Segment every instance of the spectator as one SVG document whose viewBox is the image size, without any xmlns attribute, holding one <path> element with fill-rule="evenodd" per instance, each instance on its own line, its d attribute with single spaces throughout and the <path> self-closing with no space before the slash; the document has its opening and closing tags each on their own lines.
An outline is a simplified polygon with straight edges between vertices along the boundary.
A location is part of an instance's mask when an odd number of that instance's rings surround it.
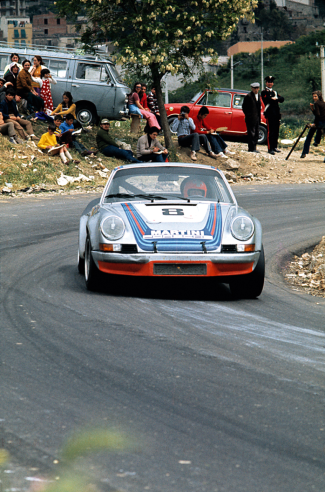
<svg viewBox="0 0 325 492">
<path fill-rule="evenodd" d="M 40 79 L 40 84 L 41 88 L 40 95 L 44 101 L 44 107 L 47 112 L 52 112 L 54 108 L 53 107 L 53 101 L 51 93 L 51 83 L 56 84 L 57 82 L 51 74 L 49 69 L 45 68 L 41 70 Z"/>
<path fill-rule="evenodd" d="M 23 62 L 23 69 L 18 73 L 17 82 L 17 92 L 22 98 L 27 99 L 28 109 L 35 109 L 38 111 L 43 111 L 44 107 L 44 102 L 42 98 L 38 96 L 32 86 L 32 77 L 29 72 L 30 66 L 30 61 L 26 59 Z"/>
<path fill-rule="evenodd" d="M 15 96 L 15 101 L 17 105 L 18 112 L 20 113 L 27 114 L 27 102 L 26 100 L 21 98 L 22 97 L 17 94 Z"/>
<path fill-rule="evenodd" d="M 6 74 L 5 73 L 4 79 L 7 81 L 5 82 L 10 82 L 15 90 L 16 90 L 17 84 L 17 79 L 20 69 L 17 63 L 13 63 L 9 65 L 9 68 Z"/>
<path fill-rule="evenodd" d="M 9 136 L 9 140 L 11 143 L 16 145 L 18 143 L 15 138 L 16 137 L 16 133 L 14 127 L 13 122 L 11 122 L 5 123 L 3 117 L 2 113 L 0 111 L 0 133 L 4 135 L 8 134 L 7 135 Z"/>
<path fill-rule="evenodd" d="M 137 143 L 137 158 L 144 162 L 151 160 L 151 161 L 156 162 L 165 162 L 167 158 L 168 154 L 167 149 L 163 147 L 157 139 L 159 129 L 155 127 L 148 128 L 147 134 L 140 137 Z"/>
<path fill-rule="evenodd" d="M 160 116 L 158 103 L 156 95 L 156 91 L 155 87 L 152 87 L 151 90 L 148 95 L 147 100 L 148 105 L 150 112 L 154 114 L 160 126 L 161 126 L 161 120 Z"/>
<path fill-rule="evenodd" d="M 60 127 L 63 122 L 63 119 L 61 115 L 55 115 L 54 119 L 54 123 L 56 128 L 54 132 L 54 134 L 56 137 L 58 143 L 61 144 L 65 144 L 70 147 L 72 147 L 72 132 L 69 131 L 63 132 L 61 128 Z M 73 116 L 71 115 L 72 116 L 72 120 L 73 120 Z"/>
<path fill-rule="evenodd" d="M 1 102 L 0 106 L 0 110 L 3 116 L 5 123 L 9 123 L 12 122 L 14 126 L 16 132 L 22 140 L 26 140 L 30 138 L 33 140 L 39 140 L 34 133 L 31 122 L 27 120 L 22 119 L 18 111 L 17 106 L 15 99 L 16 92 L 11 88 L 7 88 L 6 93 L 5 99 Z M 16 138 L 18 143 L 22 143 Z"/>
<path fill-rule="evenodd" d="M 55 109 L 51 112 L 51 116 L 55 115 L 56 114 L 60 115 L 64 117 L 68 114 L 72 114 L 74 118 L 74 128 L 81 128 L 81 124 L 77 121 L 76 116 L 76 106 L 73 102 L 73 100 L 72 96 L 70 92 L 67 91 L 63 93 L 62 99 L 62 103 L 59 104 L 56 109 Z"/>
<path fill-rule="evenodd" d="M 141 90 L 139 94 L 140 102 L 141 106 L 142 105 L 145 110 L 149 110 L 147 100 L 146 89 L 147 91 L 147 85 L 145 84 L 141 84 Z"/>
<path fill-rule="evenodd" d="M 8 87 L 12 87 L 12 83 L 7 81 L 3 78 L 0 78 L 0 102 L 4 101 L 6 90 Z"/>
<path fill-rule="evenodd" d="M 132 151 L 126 150 L 121 149 L 114 138 L 109 135 L 110 122 L 106 119 L 103 119 L 100 124 L 100 128 L 96 136 L 97 146 L 100 152 L 102 152 L 105 156 L 110 157 L 115 157 L 127 161 L 140 163 L 141 161 L 134 157 Z"/>
<path fill-rule="evenodd" d="M 41 88 L 41 84 L 36 80 L 35 79 L 40 79 L 41 77 L 41 72 L 42 70 L 47 68 L 43 63 L 42 57 L 38 55 L 35 55 L 33 59 L 33 65 L 30 69 L 29 71 L 31 75 L 34 79 L 32 85 L 36 93 L 40 96 Z"/>
<path fill-rule="evenodd" d="M 257 82 L 253 82 L 251 85 L 251 91 L 244 98 L 242 106 L 242 110 L 245 115 L 245 121 L 247 130 L 248 144 L 248 152 L 259 153 L 256 147 L 258 141 L 260 120 L 261 120 L 261 98 L 258 93 L 261 85 Z"/>
<path fill-rule="evenodd" d="M 51 155 L 55 155 L 59 154 L 61 159 L 64 164 L 68 164 L 73 161 L 73 159 L 65 145 L 58 146 L 57 143 L 56 137 L 54 134 L 56 128 L 54 124 L 49 124 L 47 133 L 43 134 L 38 144 L 39 148 Z"/>
<path fill-rule="evenodd" d="M 231 154 L 235 154 L 229 150 L 227 145 L 220 135 L 216 133 L 216 130 L 210 127 L 205 120 L 209 114 L 209 110 L 206 106 L 202 106 L 197 115 L 193 120 L 196 127 L 196 131 L 200 136 L 205 134 L 211 146 L 213 152 L 219 157 L 228 158 L 224 153 Z"/>
<path fill-rule="evenodd" d="M 78 142 L 73 134 L 75 130 L 74 125 L 74 119 L 72 114 L 67 114 L 65 121 L 61 122 L 59 128 L 61 132 L 61 143 L 63 137 L 65 143 L 69 143 L 69 147 L 75 147 L 80 154 L 84 156 L 93 154 L 93 152 L 89 151 L 82 143 Z"/>
<path fill-rule="evenodd" d="M 312 95 L 314 103 L 310 103 L 310 107 L 315 117 L 314 123 L 310 125 L 310 128 L 305 141 L 302 153 L 300 157 L 304 159 L 309 152 L 310 144 L 313 136 L 317 130 L 315 141 L 317 146 L 321 139 L 321 134 L 325 127 L 325 103 L 323 100 L 321 91 L 313 91 Z"/>
<path fill-rule="evenodd" d="M 134 86 L 133 90 L 128 96 L 129 109 L 131 114 L 137 114 L 141 116 L 141 118 L 145 117 L 150 127 L 155 126 L 160 130 L 160 126 L 157 121 L 155 115 L 144 109 L 140 102 L 139 94 L 141 90 L 141 84 L 137 82 Z"/>
<path fill-rule="evenodd" d="M 182 106 L 181 111 L 176 120 L 172 123 L 171 129 L 173 132 L 177 132 L 178 142 L 181 147 L 191 147 L 191 160 L 197 160 L 196 154 L 200 149 L 200 142 L 203 146 L 211 158 L 216 158 L 216 155 L 212 152 L 211 147 L 207 139 L 206 135 L 199 135 L 198 133 L 194 133 L 196 129 L 193 119 L 189 117 L 190 110 L 188 106 Z"/>
<path fill-rule="evenodd" d="M 20 58 L 18 54 L 17 53 L 13 53 L 12 55 L 11 53 L 10 60 L 11 60 L 10 64 L 6 65 L 3 73 L 6 75 L 8 71 L 10 66 L 12 63 L 16 63 L 21 71 L 23 67 L 22 66 L 20 63 Z"/>
</svg>

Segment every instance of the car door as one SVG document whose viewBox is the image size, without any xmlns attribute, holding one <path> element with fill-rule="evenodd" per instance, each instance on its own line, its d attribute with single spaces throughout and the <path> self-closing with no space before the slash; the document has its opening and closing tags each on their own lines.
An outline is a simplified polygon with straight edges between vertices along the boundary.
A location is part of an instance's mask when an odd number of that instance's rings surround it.
<svg viewBox="0 0 325 492">
<path fill-rule="evenodd" d="M 71 92 L 74 100 L 74 102 L 83 101 L 91 101 L 95 106 L 99 115 L 104 109 L 106 117 L 112 117 L 114 114 L 115 86 L 112 82 L 105 63 L 82 60 L 75 60 L 73 73 L 69 79 L 68 88 Z"/>
<path fill-rule="evenodd" d="M 210 91 L 206 93 L 207 97 L 206 104 L 209 110 L 209 127 L 217 129 L 222 127 L 226 128 L 225 133 L 231 132 L 232 122 L 232 117 L 233 111 L 231 106 L 232 98 L 232 94 L 228 92 L 214 91 Z"/>
<path fill-rule="evenodd" d="M 232 122 L 232 126 L 231 131 L 235 133 L 246 133 L 247 129 L 246 128 L 245 120 L 245 116 L 242 110 L 242 106 L 244 98 L 246 94 L 235 93 L 233 97 L 233 107 Z"/>
</svg>

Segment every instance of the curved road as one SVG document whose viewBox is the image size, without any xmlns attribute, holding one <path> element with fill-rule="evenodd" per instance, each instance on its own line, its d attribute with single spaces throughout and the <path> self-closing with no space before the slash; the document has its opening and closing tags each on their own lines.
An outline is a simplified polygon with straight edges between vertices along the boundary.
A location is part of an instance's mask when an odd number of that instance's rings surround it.
<svg viewBox="0 0 325 492">
<path fill-rule="evenodd" d="M 267 264 L 265 289 L 258 300 L 233 301 L 227 287 L 209 282 L 156 282 L 122 281 L 101 293 L 90 293 L 85 290 L 83 278 L 76 271 L 77 232 L 79 216 L 92 195 L 2 200 L 0 204 L 1 238 L 0 445 L 8 448 L 14 459 L 27 473 L 30 467 L 39 467 L 39 473 L 51 470 L 62 444 L 71 432 L 86 425 L 106 425 L 125 432 L 137 441 L 137 449 L 98 457 L 93 464 L 102 486 L 137 492 L 145 490 L 167 492 L 301 492 L 325 490 L 325 418 L 324 407 L 325 337 L 325 300 L 305 295 L 289 288 L 283 282 L 280 269 L 288 255 L 317 243 L 324 234 L 325 185 L 248 186 L 234 188 L 238 202 L 262 221 Z"/>
</svg>

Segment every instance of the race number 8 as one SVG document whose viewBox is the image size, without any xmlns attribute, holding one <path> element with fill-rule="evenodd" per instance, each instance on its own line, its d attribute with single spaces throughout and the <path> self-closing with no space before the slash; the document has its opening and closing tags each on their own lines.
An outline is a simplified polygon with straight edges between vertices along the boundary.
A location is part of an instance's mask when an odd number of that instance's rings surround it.
<svg viewBox="0 0 325 492">
<path fill-rule="evenodd" d="M 165 208 L 161 210 L 163 215 L 183 216 L 184 214 L 184 213 L 183 209 L 175 208 Z"/>
</svg>

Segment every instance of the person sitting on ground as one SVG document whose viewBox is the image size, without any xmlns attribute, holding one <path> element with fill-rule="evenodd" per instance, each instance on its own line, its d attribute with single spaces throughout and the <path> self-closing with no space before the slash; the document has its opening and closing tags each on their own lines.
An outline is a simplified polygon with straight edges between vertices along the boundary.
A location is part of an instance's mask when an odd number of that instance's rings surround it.
<svg viewBox="0 0 325 492">
<path fill-rule="evenodd" d="M 152 127 L 148 129 L 146 134 L 140 137 L 137 143 L 137 158 L 144 162 L 150 161 L 157 162 L 165 162 L 167 158 L 168 154 L 167 149 L 163 147 L 157 139 L 159 131 L 157 127 Z"/>
<path fill-rule="evenodd" d="M 89 151 L 81 142 L 78 142 L 75 135 L 72 134 L 75 132 L 74 123 L 74 119 L 72 114 L 67 114 L 65 121 L 61 122 L 59 128 L 61 132 L 61 143 L 68 143 L 70 147 L 74 147 L 81 155 L 85 156 L 97 153 L 96 151 L 94 152 Z M 60 117 L 58 114 L 55 118 Z"/>
<path fill-rule="evenodd" d="M 67 114 L 72 114 L 74 118 L 74 128 L 79 129 L 77 128 L 81 128 L 81 124 L 77 121 L 76 116 L 76 106 L 73 102 L 73 99 L 71 94 L 69 91 L 65 91 L 67 92 L 64 92 L 62 98 L 62 102 L 52 111 L 50 115 L 53 116 L 56 114 L 66 117 Z"/>
<path fill-rule="evenodd" d="M 9 87 L 6 91 L 6 95 L 4 100 L 0 104 L 0 111 L 2 112 L 3 118 L 6 123 L 12 122 L 14 126 L 16 132 L 22 141 L 17 140 L 19 144 L 24 140 L 30 139 L 35 140 L 39 140 L 35 134 L 31 122 L 27 120 L 22 119 L 18 111 L 17 106 L 15 99 L 16 94 L 13 88 Z"/>
<path fill-rule="evenodd" d="M 19 144 L 16 140 L 16 133 L 14 127 L 13 122 L 9 122 L 5 123 L 1 110 L 0 112 L 0 133 L 3 135 L 8 135 L 9 137 L 9 141 L 13 144 Z"/>
<path fill-rule="evenodd" d="M 23 98 L 27 100 L 29 110 L 44 111 L 44 102 L 42 98 L 38 96 L 36 92 L 32 86 L 32 77 L 29 72 L 30 66 L 30 61 L 26 59 L 23 62 L 23 69 L 18 73 L 17 82 L 17 94 Z"/>
<path fill-rule="evenodd" d="M 161 121 L 159 109 L 158 102 L 156 94 L 156 88 L 153 86 L 150 91 L 147 98 L 147 102 L 150 112 L 154 114 L 160 126 L 161 126 Z"/>
<path fill-rule="evenodd" d="M 12 87 L 13 86 L 11 82 L 7 81 L 3 78 L 0 78 L 0 102 L 2 102 L 4 100 L 6 91 L 8 87 Z"/>
<path fill-rule="evenodd" d="M 141 90 L 139 94 L 140 102 L 141 106 L 142 105 L 145 110 L 149 110 L 147 100 L 146 89 L 147 91 L 147 85 L 145 84 L 141 84 Z"/>
<path fill-rule="evenodd" d="M 134 157 L 132 151 L 126 150 L 121 149 L 115 139 L 109 135 L 110 121 L 104 118 L 101 122 L 99 130 L 96 137 L 97 145 L 99 151 L 108 157 L 113 157 L 127 161 L 134 162 L 142 162 Z"/>
<path fill-rule="evenodd" d="M 150 127 L 156 126 L 160 131 L 161 128 L 154 114 L 149 112 L 149 111 L 144 109 L 140 102 L 139 94 L 141 90 L 141 84 L 138 82 L 134 84 L 132 92 L 128 96 L 128 101 L 130 114 L 137 114 L 141 116 L 141 118 L 145 118 L 148 122 Z"/>
<path fill-rule="evenodd" d="M 3 72 L 5 77 L 6 73 L 7 74 L 10 69 L 10 65 L 11 65 L 14 63 L 18 65 L 19 69 L 19 71 L 22 70 L 22 66 L 20 62 L 20 58 L 18 54 L 17 53 L 13 53 L 12 55 L 11 53 L 10 60 L 11 60 L 9 64 L 5 66 L 4 72 Z"/>
<path fill-rule="evenodd" d="M 16 90 L 17 84 L 17 80 L 19 71 L 20 71 L 19 67 L 17 63 L 13 63 L 9 65 L 9 69 L 4 77 L 4 78 L 6 81 L 7 82 L 11 82 L 13 88 Z"/>
<path fill-rule="evenodd" d="M 39 148 L 51 155 L 55 155 L 59 154 L 61 159 L 64 164 L 69 164 L 70 162 L 74 162 L 72 157 L 68 151 L 67 147 L 64 145 L 60 145 L 58 146 L 56 138 L 54 134 L 56 128 L 54 124 L 49 124 L 48 128 L 48 132 L 42 135 L 38 145 Z"/>
<path fill-rule="evenodd" d="M 177 132 L 178 142 L 181 147 L 191 147 L 191 160 L 197 160 L 196 154 L 200 149 L 200 143 L 203 145 L 206 151 L 212 159 L 217 157 L 212 151 L 211 147 L 207 139 L 206 135 L 199 135 L 198 133 L 194 133 L 196 129 L 193 119 L 189 117 L 190 110 L 188 106 L 182 106 L 180 113 L 177 119 L 175 119 L 171 127 L 172 132 Z"/>
<path fill-rule="evenodd" d="M 322 92 L 320 91 L 313 91 L 312 95 L 314 103 L 310 103 L 310 107 L 315 117 L 314 123 L 310 125 L 310 128 L 305 141 L 302 153 L 300 157 L 304 159 L 309 152 L 310 144 L 313 136 L 317 131 L 315 139 L 316 145 L 320 142 L 322 132 L 325 128 L 325 102 L 323 101 Z"/>
<path fill-rule="evenodd" d="M 202 106 L 199 111 L 197 115 L 193 120 L 196 127 L 196 132 L 200 135 L 206 135 L 207 138 L 211 146 L 213 152 L 219 157 L 227 158 L 226 154 L 235 154 L 229 150 L 227 145 L 220 135 L 216 134 L 216 130 L 210 127 L 205 120 L 209 114 L 209 110 L 206 106 Z"/>
<path fill-rule="evenodd" d="M 21 98 L 22 97 L 17 94 L 15 96 L 15 100 L 17 107 L 19 113 L 22 114 L 26 115 L 27 113 L 27 102 L 26 100 Z"/>
</svg>

